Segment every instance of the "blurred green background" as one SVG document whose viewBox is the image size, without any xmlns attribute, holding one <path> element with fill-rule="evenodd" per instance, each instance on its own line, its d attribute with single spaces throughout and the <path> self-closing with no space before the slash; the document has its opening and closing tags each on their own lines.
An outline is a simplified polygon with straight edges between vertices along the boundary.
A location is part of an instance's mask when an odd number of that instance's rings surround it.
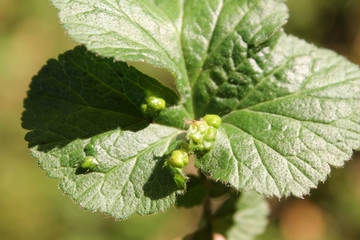
<svg viewBox="0 0 360 240">
<path fill-rule="evenodd" d="M 72 48 L 75 44 L 67 38 L 58 23 L 56 10 L 45 0 L 0 0 L 0 154 L 1 158 L 0 179 L 0 239 L 54 239 L 73 240 L 122 239 L 126 240 L 149 239 L 174 239 L 195 230 L 201 211 L 198 207 L 189 210 L 179 209 L 172 209 L 164 213 L 144 217 L 134 216 L 124 222 L 116 221 L 102 214 L 84 211 L 58 190 L 57 181 L 46 177 L 45 172 L 39 169 L 35 160 L 31 158 L 24 137 L 26 131 L 22 129 L 20 119 L 22 110 L 22 102 L 25 97 L 31 79 L 46 62 L 50 58 L 56 58 L 58 54 Z M 272 211 L 270 223 L 265 234 L 258 238 L 262 240 L 360 240 L 360 167 L 359 154 L 342 169 L 333 170 L 331 177 L 308 197 L 302 200 L 292 198 L 280 201 L 276 199 L 270 200 Z M 290 20 L 286 27 L 286 31 L 314 43 L 319 46 L 333 49 L 355 63 L 360 64 L 360 0 L 287 0 L 290 11 Z"/>
</svg>

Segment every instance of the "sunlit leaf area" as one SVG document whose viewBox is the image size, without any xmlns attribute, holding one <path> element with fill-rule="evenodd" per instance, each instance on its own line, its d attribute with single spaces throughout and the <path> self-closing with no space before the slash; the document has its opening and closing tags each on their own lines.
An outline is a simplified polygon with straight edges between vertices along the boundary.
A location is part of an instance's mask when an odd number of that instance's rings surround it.
<svg viewBox="0 0 360 240">
<path fill-rule="evenodd" d="M 86 211 L 58 190 L 59 180 L 49 179 L 44 171 L 39 168 L 36 160 L 32 158 L 24 137 L 27 131 L 21 128 L 21 114 L 23 110 L 23 100 L 26 96 L 31 79 L 48 60 L 76 46 L 65 33 L 59 22 L 57 15 L 58 11 L 46 0 L 0 0 L 0 153 L 1 157 L 0 180 L 0 239 L 28 239 L 95 240 L 106 239 L 145 240 L 179 239 L 187 234 L 196 230 L 202 211 L 201 207 L 171 209 L 149 216 L 132 215 L 125 221 L 118 221 L 101 213 Z M 310 195 L 302 199 L 291 197 L 286 199 L 270 198 L 271 213 L 265 233 L 256 239 L 263 240 L 360 240 L 360 156 L 357 152 L 344 168 L 333 168 L 325 184 L 321 182 L 317 189 L 312 189 Z M 355 63 L 360 65 L 360 0 L 288 0 L 287 4 L 290 10 L 290 17 L 284 32 L 297 36 L 322 48 L 329 48 Z M 167 79 L 169 74 L 158 68 L 141 65 L 140 70 L 157 79 Z M 168 84 L 170 88 L 175 84 Z"/>
</svg>

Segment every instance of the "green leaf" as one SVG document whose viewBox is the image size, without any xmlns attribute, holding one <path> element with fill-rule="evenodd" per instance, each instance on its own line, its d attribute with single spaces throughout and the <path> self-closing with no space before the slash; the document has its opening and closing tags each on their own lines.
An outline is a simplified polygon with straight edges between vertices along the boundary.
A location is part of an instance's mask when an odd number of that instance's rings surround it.
<svg viewBox="0 0 360 240">
<path fill-rule="evenodd" d="M 99 210 L 117 218 L 123 219 L 128 217 L 134 212 L 141 214 L 149 214 L 164 210 L 175 203 L 175 193 L 179 191 L 172 174 L 163 165 L 168 156 L 184 137 L 183 131 L 173 127 L 179 125 L 178 116 L 188 117 L 183 107 L 176 105 L 178 98 L 175 92 L 165 87 L 152 78 L 147 77 L 125 63 L 99 57 L 88 51 L 83 47 L 78 47 L 59 56 L 59 60 L 49 60 L 32 82 L 24 104 L 26 109 L 23 115 L 23 127 L 30 130 L 26 137 L 34 157 L 38 159 L 40 167 L 47 171 L 49 177 L 61 179 L 60 186 L 62 190 L 85 208 L 91 210 Z M 148 91 L 166 100 L 168 106 L 156 117 L 149 122 L 147 116 L 142 115 L 140 107 Z M 87 155 L 96 158 L 96 166 L 86 170 L 80 167 Z M 168 112 L 167 126 L 158 124 L 166 112 Z"/>
<path fill-rule="evenodd" d="M 230 49 L 225 58 L 223 53 L 220 51 L 215 59 L 219 63 L 208 63 L 208 70 L 203 72 L 193 89 L 194 93 L 194 103 L 196 111 L 198 117 L 203 116 L 210 113 L 220 115 L 224 115 L 238 108 L 239 104 L 249 91 L 251 91 L 262 79 L 263 69 L 267 66 L 270 55 L 273 49 L 282 33 L 283 32 L 277 32 L 276 34 L 258 46 L 249 45 L 247 49 L 243 50 L 246 53 L 232 53 Z M 240 56 L 238 60 L 234 59 L 236 56 Z"/>
<path fill-rule="evenodd" d="M 226 201 L 215 215 L 212 221 L 214 231 L 220 233 L 229 240 L 252 240 L 258 235 L 264 232 L 266 226 L 268 221 L 267 219 L 270 209 L 265 199 L 254 192 L 243 192 L 240 197 L 238 195 L 234 194 Z"/>
<path fill-rule="evenodd" d="M 283 35 L 273 49 L 262 72 L 263 77 L 253 88 L 249 89 L 245 95 L 235 108 L 236 110 L 223 117 L 223 123 L 219 129 L 217 138 L 213 149 L 202 158 L 197 159 L 196 165 L 214 178 L 227 182 L 239 190 L 253 189 L 265 195 L 286 196 L 292 194 L 299 197 L 309 193 L 310 188 L 315 188 L 320 181 L 324 181 L 330 172 L 330 166 L 340 167 L 350 158 L 354 150 L 360 150 L 360 73 L 359 68 L 331 51 L 320 49 L 303 41 L 291 36 Z"/>
<path fill-rule="evenodd" d="M 173 180 L 172 174 L 163 166 L 170 144 L 180 132 L 173 128 L 151 124 L 140 130 L 114 130 L 89 138 L 75 140 L 63 147 L 48 146 L 49 150 L 45 151 L 37 146 L 31 148 L 33 156 L 39 160 L 40 167 L 48 172 L 49 177 L 60 179 L 60 189 L 69 195 L 85 209 L 104 212 L 116 218 L 125 219 L 135 212 L 141 215 L 154 213 L 165 210 L 175 203 L 175 193 L 179 190 Z M 89 143 L 94 144 L 96 151 L 95 157 L 99 163 L 97 171 L 85 172 L 77 167 L 86 155 L 83 149 Z"/>
<path fill-rule="evenodd" d="M 192 96 L 199 94 L 192 91 L 191 87 L 204 80 L 213 71 L 208 71 L 209 68 L 229 67 L 243 62 L 246 57 L 255 48 L 264 42 L 285 24 L 287 17 L 287 7 L 279 1 L 273 0 L 264 1 L 260 0 L 247 1 L 243 0 L 127 0 L 120 1 L 107 0 L 52 0 L 53 5 L 60 10 L 59 16 L 62 24 L 74 41 L 85 44 L 87 48 L 104 56 L 114 57 L 119 60 L 128 61 L 145 61 L 151 64 L 167 69 L 176 76 L 176 85 L 184 104 L 190 115 L 193 115 Z"/>
<path fill-rule="evenodd" d="M 210 217 L 202 219 L 198 230 L 184 238 L 184 240 L 200 240 L 213 239 L 214 233 L 220 234 L 230 240 L 252 240 L 259 234 L 263 233 L 268 222 L 267 217 L 270 211 L 268 204 L 263 197 L 253 191 L 248 192 L 244 192 L 240 195 L 237 193 L 233 193 L 227 200 L 223 202 L 219 209 Z"/>
<path fill-rule="evenodd" d="M 162 123 L 166 125 L 182 128 L 183 124 L 182 118 L 189 117 L 183 107 L 176 106 L 178 99 L 176 93 L 131 67 L 129 68 L 125 63 L 99 57 L 88 51 L 83 47 L 76 47 L 75 49 L 59 56 L 59 60 L 51 59 L 33 79 L 28 96 L 24 103 L 26 110 L 23 115 L 23 127 L 32 131 L 25 136 L 31 146 L 47 144 L 56 142 L 67 143 L 79 138 L 85 138 L 117 128 L 127 128 L 135 125 L 148 123 L 148 117 L 143 115 L 140 108 L 146 96 L 146 91 L 150 91 L 155 95 L 166 100 L 168 106 L 153 120 L 158 123 Z"/>
<path fill-rule="evenodd" d="M 139 131 L 152 121 L 164 126 L 184 129 L 183 119 L 197 119 L 209 113 L 223 116 L 223 123 L 219 129 L 214 147 L 194 163 L 215 180 L 221 180 L 240 190 L 254 189 L 266 195 L 287 196 L 292 194 L 300 197 L 306 194 L 330 173 L 330 166 L 342 166 L 351 156 L 353 150 L 360 150 L 360 138 L 359 87 L 360 71 L 357 67 L 330 51 L 319 49 L 294 37 L 284 35 L 281 30 L 288 17 L 287 9 L 282 0 L 126 0 L 122 1 L 106 0 L 52 0 L 53 5 L 60 10 L 59 16 L 70 37 L 77 42 L 84 43 L 87 48 L 103 56 L 115 57 L 111 59 L 96 58 L 92 53 L 85 53 L 91 61 L 72 53 L 58 62 L 52 59 L 34 80 L 28 98 L 25 102 L 24 127 L 32 131 L 26 137 L 32 147 L 44 152 L 64 147 L 76 140 L 94 137 L 99 134 L 117 129 Z M 121 62 L 113 63 L 114 59 L 126 61 L 144 61 L 169 70 L 175 76 L 178 95 L 158 82 Z M 166 108 L 151 120 L 138 110 L 142 102 L 145 88 L 151 89 L 168 103 Z"/>
</svg>

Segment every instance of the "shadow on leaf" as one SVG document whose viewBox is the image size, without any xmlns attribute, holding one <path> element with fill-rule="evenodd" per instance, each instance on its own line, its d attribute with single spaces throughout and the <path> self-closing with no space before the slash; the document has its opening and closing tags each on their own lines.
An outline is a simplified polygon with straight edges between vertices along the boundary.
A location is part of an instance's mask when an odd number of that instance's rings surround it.
<svg viewBox="0 0 360 240">
<path fill-rule="evenodd" d="M 168 168 L 164 167 L 164 162 L 167 157 L 163 157 L 159 158 L 156 158 L 156 164 L 150 177 L 143 187 L 144 195 L 148 197 L 153 200 L 155 200 L 163 198 L 175 192 L 180 190 L 184 190 L 177 186 L 177 185 L 174 180 L 174 175 L 170 172 Z"/>
<path fill-rule="evenodd" d="M 148 91 L 155 95 L 164 98 L 168 104 L 176 104 L 178 97 L 175 92 L 164 86 L 156 80 L 149 77 L 123 62 L 115 61 L 111 58 L 103 58 L 88 51 L 82 45 L 59 56 L 58 60 L 50 59 L 47 63 L 32 80 L 28 96 L 24 102 L 25 110 L 22 117 L 22 127 L 30 131 L 25 138 L 29 143 L 29 147 L 38 146 L 38 150 L 46 152 L 56 147 L 62 148 L 74 140 L 87 138 L 118 128 L 136 131 L 145 127 L 152 120 L 142 114 L 140 107 Z"/>
</svg>

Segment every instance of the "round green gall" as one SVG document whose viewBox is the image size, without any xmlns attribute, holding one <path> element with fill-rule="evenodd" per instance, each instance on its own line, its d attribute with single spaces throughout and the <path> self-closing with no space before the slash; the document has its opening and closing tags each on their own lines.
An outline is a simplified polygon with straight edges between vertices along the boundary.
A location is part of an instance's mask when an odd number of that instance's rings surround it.
<svg viewBox="0 0 360 240">
<path fill-rule="evenodd" d="M 169 160 L 168 159 L 168 164 L 176 168 L 183 168 L 189 161 L 189 157 L 187 153 L 181 150 L 176 150 L 174 151 L 173 151 Z"/>
<path fill-rule="evenodd" d="M 221 124 L 221 118 L 217 115 L 212 114 L 209 114 L 205 115 L 203 119 L 204 119 L 209 126 L 212 126 L 216 128 L 219 128 Z"/>
<path fill-rule="evenodd" d="M 190 159 L 189 158 L 189 157 L 188 153 L 181 150 L 179 150 L 183 152 L 184 158 L 183 159 L 184 167 L 188 164 Z"/>
<path fill-rule="evenodd" d="M 189 137 L 195 144 L 199 144 L 201 143 L 203 139 L 203 135 L 199 132 L 194 132 L 196 133 L 191 133 L 189 136 Z"/>
<path fill-rule="evenodd" d="M 89 156 L 87 156 L 87 158 L 86 156 L 81 164 L 81 168 L 86 169 L 88 169 L 92 170 L 99 165 L 99 164 L 95 157 Z"/>
<path fill-rule="evenodd" d="M 164 109 L 166 105 L 166 103 L 164 99 L 153 96 L 150 96 L 146 98 L 146 100 L 148 107 L 152 110 L 159 111 Z"/>
<path fill-rule="evenodd" d="M 210 126 L 204 137 L 204 140 L 209 141 L 215 141 L 217 134 L 217 128 Z"/>
<path fill-rule="evenodd" d="M 199 143 L 200 145 L 203 140 L 203 138 L 209 127 L 207 123 L 203 120 L 199 120 L 201 121 L 193 121 L 190 126 L 189 131 L 188 129 L 187 139 L 192 141 L 193 143 L 198 145 Z"/>
<path fill-rule="evenodd" d="M 199 121 L 194 121 L 192 125 L 196 128 L 197 132 L 200 132 L 198 133 L 204 134 L 206 132 L 208 128 L 208 123 L 207 125 L 206 121 L 201 120 Z"/>
</svg>

